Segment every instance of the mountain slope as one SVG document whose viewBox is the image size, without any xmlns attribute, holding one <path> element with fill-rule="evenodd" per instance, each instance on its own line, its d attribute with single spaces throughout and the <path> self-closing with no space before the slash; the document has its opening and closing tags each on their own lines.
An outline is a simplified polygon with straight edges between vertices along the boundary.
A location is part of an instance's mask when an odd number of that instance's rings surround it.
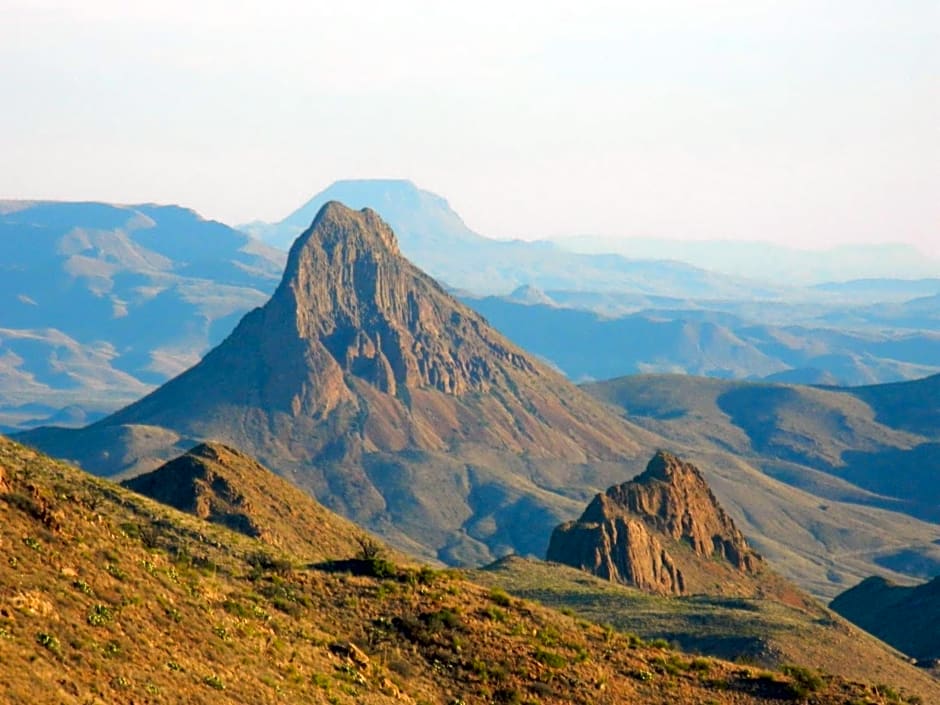
<svg viewBox="0 0 940 705">
<path fill-rule="evenodd" d="M 450 561 L 480 562 L 511 549 L 541 554 L 553 525 L 573 514 L 592 488 L 608 485 L 625 473 L 623 462 L 648 453 L 655 439 L 624 421 L 497 333 L 478 315 L 452 299 L 439 285 L 400 255 L 393 232 L 371 210 L 354 211 L 333 202 L 323 207 L 312 226 L 292 247 L 283 281 L 267 305 L 248 314 L 229 337 L 194 367 L 140 401 L 81 431 L 36 430 L 24 439 L 105 474 L 147 471 L 201 439 L 217 439 L 244 449 L 344 514 L 388 537 L 404 549 Z"/>
<path fill-rule="evenodd" d="M 357 538 L 363 534 L 355 525 L 330 512 L 308 495 L 237 450 L 217 443 L 201 444 L 155 470 L 123 482 L 124 486 L 159 502 L 258 539 L 298 558 L 320 561 L 355 555 L 360 548 Z"/>
<path fill-rule="evenodd" d="M 576 615 L 630 633 L 643 640 L 667 640 L 683 650 L 774 668 L 800 664 L 850 678 L 869 678 L 882 683 L 937 684 L 928 674 L 912 666 L 906 657 L 818 604 L 787 605 L 772 599 L 698 595 L 679 597 L 656 595 L 594 576 L 568 566 L 511 556 L 470 574 L 474 581 L 553 608 L 572 612 Z"/>
<path fill-rule="evenodd" d="M 0 571 L 0 689 L 6 703 L 83 705 L 89 703 L 321 703 L 518 702 L 536 699 L 541 703 L 676 705 L 779 705 L 811 696 L 818 705 L 835 705 L 876 695 L 872 687 L 801 671 L 786 675 L 711 659 L 695 659 L 654 646 L 636 645 L 630 638 L 475 585 L 452 573 L 382 564 L 383 576 L 374 575 L 366 562 L 357 573 L 313 569 L 259 541 L 183 513 L 52 460 L 0 437 L 0 537 L 6 569 Z M 937 684 L 910 678 L 904 684 L 905 691 L 935 701 Z"/>
</svg>

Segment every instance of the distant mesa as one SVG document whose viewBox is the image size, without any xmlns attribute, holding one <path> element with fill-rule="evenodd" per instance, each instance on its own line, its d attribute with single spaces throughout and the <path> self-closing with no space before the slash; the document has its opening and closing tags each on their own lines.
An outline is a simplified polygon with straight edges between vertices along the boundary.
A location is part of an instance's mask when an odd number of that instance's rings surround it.
<svg viewBox="0 0 940 705">
<path fill-rule="evenodd" d="M 674 595 L 717 591 L 741 592 L 751 578 L 759 576 L 765 567 L 762 558 L 749 547 L 744 537 L 718 503 L 698 469 L 665 451 L 658 451 L 644 472 L 629 482 L 612 487 L 595 497 L 578 520 L 560 525 L 553 532 L 546 559 L 576 567 L 607 579 L 659 594 Z M 720 579 L 734 574 L 734 579 L 726 582 Z"/>
</svg>

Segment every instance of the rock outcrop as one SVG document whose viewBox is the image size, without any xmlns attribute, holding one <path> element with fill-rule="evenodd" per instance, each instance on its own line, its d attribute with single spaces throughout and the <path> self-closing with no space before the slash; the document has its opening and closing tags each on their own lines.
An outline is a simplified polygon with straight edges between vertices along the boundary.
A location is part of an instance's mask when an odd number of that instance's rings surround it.
<svg viewBox="0 0 940 705">
<path fill-rule="evenodd" d="M 364 535 L 358 527 L 328 511 L 308 495 L 272 473 L 252 458 L 233 448 L 213 441 L 199 445 L 154 471 L 123 481 L 124 487 L 210 522 L 217 523 L 281 549 L 309 559 L 346 558 L 355 555 L 359 548 L 358 538 Z"/>
<path fill-rule="evenodd" d="M 644 472 L 629 482 L 612 487 L 594 498 L 579 520 L 563 524 L 554 530 L 547 554 L 548 560 L 578 567 L 604 578 L 661 594 L 681 595 L 714 587 L 714 582 L 730 569 L 742 576 L 756 576 L 764 566 L 761 557 L 749 547 L 744 537 L 718 503 L 700 472 L 692 465 L 660 450 L 652 459 Z"/>
</svg>

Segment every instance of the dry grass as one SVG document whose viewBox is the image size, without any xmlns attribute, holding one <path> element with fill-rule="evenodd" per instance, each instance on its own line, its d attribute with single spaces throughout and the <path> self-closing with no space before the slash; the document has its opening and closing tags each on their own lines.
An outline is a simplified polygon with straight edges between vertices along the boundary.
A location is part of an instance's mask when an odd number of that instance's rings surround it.
<svg viewBox="0 0 940 705">
<path fill-rule="evenodd" d="M 384 702 L 445 703 L 797 703 L 800 697 L 794 677 L 725 662 L 694 659 L 653 646 L 639 646 L 628 637 L 470 583 L 456 573 L 383 565 L 379 572 L 373 560 L 353 560 L 323 569 L 296 564 L 258 541 L 180 513 L 3 440 L 0 455 L 8 488 L 0 497 L 0 541 L 4 562 L 0 574 L 0 688 L 7 703 L 380 703 Z M 872 689 L 827 676 L 820 679 L 812 696 L 819 703 L 865 702 Z"/>
</svg>

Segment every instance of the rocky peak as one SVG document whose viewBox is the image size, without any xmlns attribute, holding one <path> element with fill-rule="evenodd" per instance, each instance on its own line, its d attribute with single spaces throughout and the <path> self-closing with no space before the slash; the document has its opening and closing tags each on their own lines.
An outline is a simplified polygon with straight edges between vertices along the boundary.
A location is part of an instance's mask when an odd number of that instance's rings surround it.
<svg viewBox="0 0 940 705">
<path fill-rule="evenodd" d="M 503 364 L 530 372 L 538 371 L 526 358 L 489 334 L 486 324 L 477 314 L 455 304 L 434 280 L 420 272 L 401 255 L 393 232 L 372 209 L 352 210 L 337 202 L 329 202 L 321 209 L 310 228 L 297 240 L 290 253 L 283 282 L 270 303 L 277 320 L 294 319 L 298 338 L 321 344 L 342 372 L 359 378 L 387 393 L 398 395 L 403 388 L 430 388 L 458 396 L 469 391 L 485 391 L 501 376 L 498 368 Z"/>
<path fill-rule="evenodd" d="M 744 537 L 718 503 L 700 472 L 692 465 L 665 451 L 659 451 L 650 461 L 645 471 L 629 482 L 614 486 L 594 498 L 578 521 L 561 525 L 553 532 L 547 559 L 583 568 L 608 579 L 664 594 L 683 594 L 691 590 L 688 574 L 695 571 L 689 569 L 689 557 L 728 566 L 745 575 L 757 574 L 762 565 L 762 558 L 748 546 Z"/>
</svg>

